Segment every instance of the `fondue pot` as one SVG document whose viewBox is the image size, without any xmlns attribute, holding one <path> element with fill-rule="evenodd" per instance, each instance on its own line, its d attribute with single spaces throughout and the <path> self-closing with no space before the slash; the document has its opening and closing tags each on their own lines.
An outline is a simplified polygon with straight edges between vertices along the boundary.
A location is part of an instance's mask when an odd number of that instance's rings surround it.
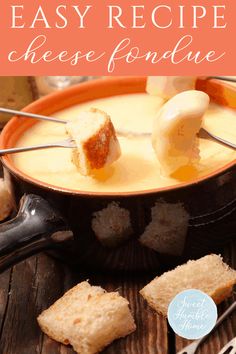
<svg viewBox="0 0 236 354">
<path fill-rule="evenodd" d="M 15 218 L 0 225 L 0 271 L 5 268 L 31 255 L 43 250 L 49 250 L 51 254 L 64 260 L 75 266 L 88 268 L 108 270 L 156 270 L 163 265 L 170 266 L 191 258 L 196 258 L 211 252 L 220 252 L 222 246 L 235 237 L 236 211 L 236 161 L 229 163 L 224 167 L 200 179 L 164 188 L 158 188 L 146 191 L 101 193 L 77 191 L 58 187 L 36 180 L 20 171 L 15 167 L 10 155 L 2 157 L 5 178 L 11 190 L 18 213 Z M 97 80 L 81 84 L 43 98 L 26 107 L 23 111 L 48 115 L 52 115 L 56 112 L 71 106 L 94 99 L 124 94 L 145 92 L 146 79 L 141 77 L 130 78 L 124 77 Z M 139 243 L 139 238 L 152 220 L 152 209 L 157 205 L 166 205 L 173 210 L 167 221 L 171 237 L 178 243 L 178 233 L 173 226 L 176 222 L 175 213 L 175 207 L 180 205 L 188 216 L 184 231 L 180 232 L 182 239 L 180 249 L 173 252 L 170 239 L 163 237 L 163 246 L 154 250 Z M 97 238 L 91 225 L 95 213 L 104 210 L 113 202 L 117 207 L 128 213 L 132 232 L 122 242 L 106 245 Z M 202 79 L 198 81 L 197 88 L 207 92 L 211 98 L 221 104 L 236 108 L 236 90 L 229 85 L 223 85 L 219 81 Z M 0 138 L 0 149 L 13 147 L 21 135 L 36 122 L 34 119 L 13 117 L 4 128 Z M 109 223 L 109 212 L 104 216 Z M 168 250 L 168 241 L 170 245 Z"/>
</svg>

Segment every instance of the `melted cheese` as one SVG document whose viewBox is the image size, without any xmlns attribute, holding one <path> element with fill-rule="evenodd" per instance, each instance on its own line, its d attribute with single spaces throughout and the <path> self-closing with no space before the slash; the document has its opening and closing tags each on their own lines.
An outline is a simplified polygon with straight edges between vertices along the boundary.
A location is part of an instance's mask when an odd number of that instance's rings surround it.
<svg viewBox="0 0 236 354">
<path fill-rule="evenodd" d="M 236 152 L 211 140 L 200 139 L 200 151 L 201 159 L 197 169 L 185 169 L 173 178 L 163 177 L 160 172 L 160 165 L 151 144 L 151 136 L 135 137 L 128 137 L 119 136 L 122 153 L 121 158 L 112 165 L 90 176 L 82 176 L 71 161 L 71 149 L 56 148 L 17 154 L 13 156 L 15 166 L 26 174 L 38 180 L 57 186 L 77 190 L 95 192 L 119 192 L 144 191 L 149 189 L 172 186 L 184 181 L 188 181 L 205 175 L 218 169 L 236 158 Z M 144 94 L 131 94 L 97 100 L 72 107 L 52 115 L 61 119 L 72 120 L 77 117 L 79 111 L 93 107 L 103 110 L 110 115 L 114 125 L 117 130 L 137 132 L 151 132 L 154 118 L 163 103 L 162 99 Z M 209 109 L 204 119 L 205 126 L 210 130 L 236 143 L 236 115 L 234 111 L 211 104 Z M 40 144 L 57 141 L 66 138 L 65 125 L 41 121 L 25 132 L 18 142 L 17 146 L 26 146 L 36 144 Z"/>
</svg>

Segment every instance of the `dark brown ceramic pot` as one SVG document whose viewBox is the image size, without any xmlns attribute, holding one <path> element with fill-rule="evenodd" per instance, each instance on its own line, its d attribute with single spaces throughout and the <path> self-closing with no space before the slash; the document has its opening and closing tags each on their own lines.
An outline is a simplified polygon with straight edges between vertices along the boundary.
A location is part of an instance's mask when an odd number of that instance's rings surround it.
<svg viewBox="0 0 236 354">
<path fill-rule="evenodd" d="M 42 250 L 51 249 L 52 253 L 72 264 L 96 269 L 117 270 L 155 270 L 163 264 L 169 265 L 191 258 L 195 258 L 213 251 L 220 251 L 221 247 L 235 237 L 236 211 L 236 165 L 234 161 L 204 178 L 173 187 L 152 190 L 145 192 L 138 191 L 130 193 L 90 193 L 60 188 L 35 180 L 15 168 L 10 156 L 5 156 L 2 160 L 5 176 L 13 193 L 16 209 L 20 202 L 20 209 L 16 217 L 0 226 L 0 264 L 1 270 L 18 261 Z M 145 92 L 145 78 L 124 78 L 91 81 L 48 96 L 26 107 L 25 111 L 48 115 L 78 103 L 98 98 L 122 94 Z M 109 247 L 100 243 L 91 226 L 94 213 L 105 209 L 112 202 L 129 213 L 132 232 L 122 240 L 110 240 Z M 175 229 L 176 223 L 175 216 L 162 221 L 169 225 L 169 232 L 162 234 L 157 230 L 158 243 L 155 251 L 144 246 L 138 240 L 152 219 L 151 210 L 158 203 L 166 203 L 174 215 L 176 205 L 181 205 L 188 217 L 185 233 Z M 20 135 L 32 125 L 36 124 L 35 120 L 14 117 L 5 127 L 0 137 L 0 148 L 6 148 L 14 146 Z M 222 104 L 236 108 L 236 92 L 229 86 L 223 86 L 217 81 L 198 80 L 198 88 L 207 91 L 212 97 Z M 117 219 L 118 225 L 123 219 L 118 212 Z"/>
</svg>

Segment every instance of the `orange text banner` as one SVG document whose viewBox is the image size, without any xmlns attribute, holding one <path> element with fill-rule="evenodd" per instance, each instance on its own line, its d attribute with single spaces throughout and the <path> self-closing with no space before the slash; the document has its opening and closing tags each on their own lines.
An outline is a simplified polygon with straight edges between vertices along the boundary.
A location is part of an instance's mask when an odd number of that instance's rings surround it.
<svg viewBox="0 0 236 354">
<path fill-rule="evenodd" d="M 64 0 L 16 0 L 12 1 L 0 0 L 0 31 L 1 35 L 0 50 L 0 75 L 87 75 L 190 75 L 194 74 L 201 75 L 226 75 L 235 74 L 236 50 L 235 42 L 236 28 L 235 14 L 236 10 L 236 0 L 230 0 L 155 0 L 116 0 L 104 1 L 94 0 L 86 1 Z"/>
</svg>

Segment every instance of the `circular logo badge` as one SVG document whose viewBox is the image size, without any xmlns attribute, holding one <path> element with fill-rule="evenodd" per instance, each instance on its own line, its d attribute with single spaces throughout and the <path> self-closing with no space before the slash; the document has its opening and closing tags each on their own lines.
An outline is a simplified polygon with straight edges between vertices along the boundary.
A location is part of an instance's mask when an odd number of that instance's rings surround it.
<svg viewBox="0 0 236 354">
<path fill-rule="evenodd" d="M 170 325 L 176 334 L 184 338 L 192 340 L 198 339 L 204 336 L 210 332 L 216 324 L 217 318 L 217 308 L 213 300 L 205 293 L 199 290 L 194 289 L 190 289 L 182 292 L 175 296 L 175 297 L 171 302 L 168 308 L 168 320 Z"/>
</svg>

